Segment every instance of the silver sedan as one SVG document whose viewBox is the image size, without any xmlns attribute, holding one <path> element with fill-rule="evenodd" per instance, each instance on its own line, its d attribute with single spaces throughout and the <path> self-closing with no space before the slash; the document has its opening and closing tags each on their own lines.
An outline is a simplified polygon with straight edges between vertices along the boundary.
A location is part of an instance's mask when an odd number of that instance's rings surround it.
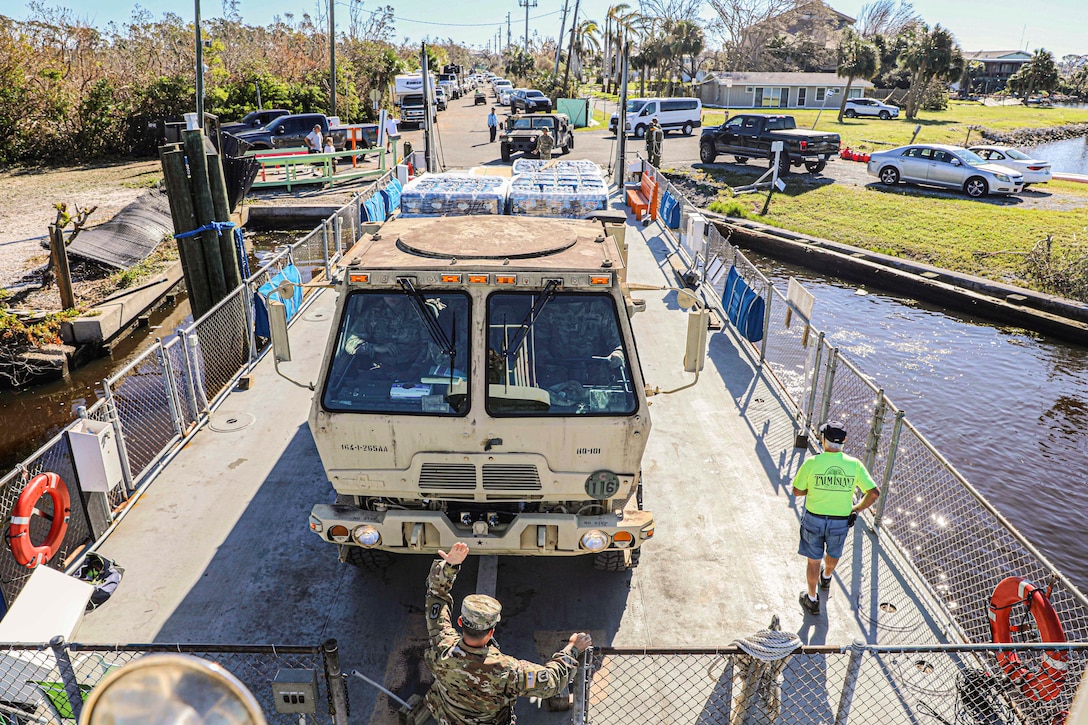
<svg viewBox="0 0 1088 725">
<path fill-rule="evenodd" d="M 961 190 L 973 198 L 979 198 L 991 194 L 1013 194 L 1022 191 L 1024 183 L 1023 175 L 1016 171 L 987 161 L 968 149 L 948 145 L 916 144 L 871 154 L 867 168 L 868 174 L 878 177 L 883 184 L 892 185 L 902 182 L 930 185 Z"/>
</svg>

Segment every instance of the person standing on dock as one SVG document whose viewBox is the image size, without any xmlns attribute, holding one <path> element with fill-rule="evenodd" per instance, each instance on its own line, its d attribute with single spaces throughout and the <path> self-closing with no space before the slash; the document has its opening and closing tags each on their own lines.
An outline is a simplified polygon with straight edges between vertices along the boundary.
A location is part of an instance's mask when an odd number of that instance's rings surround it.
<svg viewBox="0 0 1088 725">
<path fill-rule="evenodd" d="M 793 496 L 805 498 L 805 509 L 801 521 L 800 541 L 798 553 L 807 558 L 807 591 L 801 591 L 799 601 L 806 614 L 817 615 L 821 612 L 817 589 L 829 590 L 832 574 L 841 556 L 849 529 L 854 525 L 858 513 L 871 506 L 879 496 L 879 489 L 862 462 L 842 451 L 847 433 L 843 424 L 838 421 L 830 421 L 819 428 L 823 452 L 804 461 L 793 480 Z M 860 489 L 864 497 L 856 504 L 852 503 L 855 489 Z"/>
<path fill-rule="evenodd" d="M 399 138 L 398 121 L 390 112 L 386 117 L 384 130 L 385 134 L 386 148 L 386 152 L 388 153 L 392 152 L 392 144 L 394 136 Z"/>
<path fill-rule="evenodd" d="M 308 154 L 321 154 L 323 145 L 323 135 L 321 125 L 315 125 L 310 133 L 305 138 L 306 145 Z M 313 164 L 313 170 L 315 174 L 319 171 L 320 164 Z"/>
<path fill-rule="evenodd" d="M 467 544 L 456 542 L 447 553 L 440 550 L 428 576 L 425 610 L 430 643 L 423 657 L 436 679 L 424 699 L 438 725 L 512 725 L 515 721 L 514 706 L 518 697 L 527 696 L 546 698 L 559 695 L 578 667 L 578 658 L 592 643 L 590 635 L 583 633 L 572 634 L 567 644 L 544 665 L 517 659 L 502 653 L 493 639 L 494 630 L 501 618 L 501 603 L 489 596 L 475 593 L 464 598 L 458 623 L 463 628 L 460 634 L 452 624 L 452 599 L 450 592 L 469 551 Z"/>
<path fill-rule="evenodd" d="M 494 108 L 491 108 L 489 115 L 487 117 L 487 124 L 490 136 L 489 143 L 494 142 L 496 139 L 498 127 L 498 122 L 496 113 Z"/>
</svg>

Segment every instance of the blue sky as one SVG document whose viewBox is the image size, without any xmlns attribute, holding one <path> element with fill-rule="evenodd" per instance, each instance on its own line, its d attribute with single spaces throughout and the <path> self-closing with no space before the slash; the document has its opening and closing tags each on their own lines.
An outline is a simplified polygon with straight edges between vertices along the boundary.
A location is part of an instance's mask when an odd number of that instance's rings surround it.
<svg viewBox="0 0 1088 725">
<path fill-rule="evenodd" d="M 1037 3 L 1023 0 L 915 0 L 914 9 L 930 24 L 940 23 L 953 30 L 965 50 L 997 50 L 1046 47 L 1060 59 L 1066 53 L 1088 53 L 1088 5 L 1082 0 L 1041 0 Z M 511 31 L 516 43 L 524 34 L 525 11 L 512 0 L 368 0 L 363 5 L 371 9 L 384 4 L 392 4 L 399 19 L 396 24 L 397 38 L 452 37 L 460 41 L 483 46 L 502 24 L 504 37 L 506 12 L 511 12 Z M 111 21 L 122 22 L 128 19 L 136 4 L 125 0 L 44 0 L 44 5 L 68 7 L 80 18 L 101 28 Z M 270 23 L 274 15 L 316 13 L 317 2 L 306 0 L 238 0 L 243 20 L 256 25 Z M 536 0 L 538 6 L 530 9 L 530 32 L 553 38 L 558 32 L 563 0 Z M 169 10 L 191 19 L 195 0 L 142 0 L 139 5 L 158 16 Z M 582 0 L 580 15 L 602 21 L 608 6 L 617 0 Z M 21 0 L 0 0 L 0 13 L 24 19 L 30 15 L 29 5 Z M 831 7 L 855 17 L 866 0 L 832 0 Z M 211 17 L 221 14 L 220 0 L 201 0 L 202 16 Z M 346 22 L 348 7 L 346 0 L 337 0 L 337 15 Z M 475 24 L 479 25 L 441 25 L 436 23 Z M 703 17 L 710 18 L 710 10 L 706 10 Z M 635 6 L 638 0 L 626 0 Z"/>
</svg>

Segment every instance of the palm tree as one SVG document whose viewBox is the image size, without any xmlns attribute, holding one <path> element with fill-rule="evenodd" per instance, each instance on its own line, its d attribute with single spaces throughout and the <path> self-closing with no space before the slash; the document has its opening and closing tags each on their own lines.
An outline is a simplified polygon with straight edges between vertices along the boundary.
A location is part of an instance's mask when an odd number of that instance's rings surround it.
<svg viewBox="0 0 1088 725">
<path fill-rule="evenodd" d="M 678 73 L 681 79 L 684 72 L 684 56 L 689 56 L 691 64 L 691 71 L 690 75 L 693 81 L 698 63 L 698 56 L 704 50 L 705 40 L 703 30 L 694 22 L 686 19 L 678 21 L 672 30 L 670 46 L 676 60 Z"/>
<path fill-rule="evenodd" d="M 587 19 L 578 24 L 573 31 L 574 46 L 573 59 L 568 59 L 568 62 L 573 63 L 573 67 L 577 69 L 577 76 L 580 80 L 583 55 L 600 52 L 601 46 L 599 36 L 600 29 L 595 21 Z"/>
<path fill-rule="evenodd" d="M 1053 92 L 1058 86 L 1060 77 L 1052 52 L 1042 49 L 1037 49 L 1031 59 L 1018 70 L 1008 81 L 1009 89 L 1020 94 L 1022 98 L 1022 103 L 1026 105 L 1030 96 L 1037 91 Z"/>
<path fill-rule="evenodd" d="M 906 102 L 906 118 L 913 121 L 917 116 L 925 90 L 933 80 L 954 81 L 960 77 L 965 62 L 960 48 L 951 32 L 937 24 L 931 31 L 925 24 L 910 27 L 901 37 L 904 43 L 903 49 L 899 55 L 899 62 L 902 67 L 910 72 L 910 89 Z"/>
<path fill-rule="evenodd" d="M 837 50 L 837 76 L 848 78 L 838 114 L 838 122 L 842 123 L 846 103 L 849 97 L 851 86 L 855 78 L 861 78 L 869 80 L 875 76 L 879 69 L 878 52 L 874 45 L 852 30 L 847 29 L 839 43 Z"/>
<path fill-rule="evenodd" d="M 606 18 L 608 29 L 606 36 L 606 92 L 611 92 L 612 72 L 619 73 L 623 44 L 625 40 L 633 39 L 640 35 L 645 17 L 636 10 L 632 10 L 626 2 L 609 7 Z"/>
</svg>

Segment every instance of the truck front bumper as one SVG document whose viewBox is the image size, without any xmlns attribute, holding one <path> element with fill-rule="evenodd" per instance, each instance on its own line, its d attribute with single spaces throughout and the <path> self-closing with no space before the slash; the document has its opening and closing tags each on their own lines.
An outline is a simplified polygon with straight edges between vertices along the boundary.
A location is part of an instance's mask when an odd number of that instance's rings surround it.
<svg viewBox="0 0 1088 725">
<path fill-rule="evenodd" d="M 377 542 L 364 547 L 396 552 L 434 553 L 439 549 L 447 549 L 458 541 L 469 543 L 476 552 L 499 555 L 576 556 L 614 550 L 634 549 L 653 536 L 655 523 L 652 513 L 638 510 L 590 516 L 558 514 L 520 513 L 509 523 L 491 527 L 484 521 L 476 521 L 471 524 L 455 524 L 441 511 L 391 509 L 383 512 L 369 511 L 343 504 L 318 504 L 312 510 L 309 521 L 310 528 L 325 541 L 341 545 L 361 545 L 359 540 L 370 541 L 377 532 Z M 600 548 L 587 548 L 583 542 L 585 538 L 606 544 Z M 607 537 L 602 540 L 594 531 Z"/>
</svg>

